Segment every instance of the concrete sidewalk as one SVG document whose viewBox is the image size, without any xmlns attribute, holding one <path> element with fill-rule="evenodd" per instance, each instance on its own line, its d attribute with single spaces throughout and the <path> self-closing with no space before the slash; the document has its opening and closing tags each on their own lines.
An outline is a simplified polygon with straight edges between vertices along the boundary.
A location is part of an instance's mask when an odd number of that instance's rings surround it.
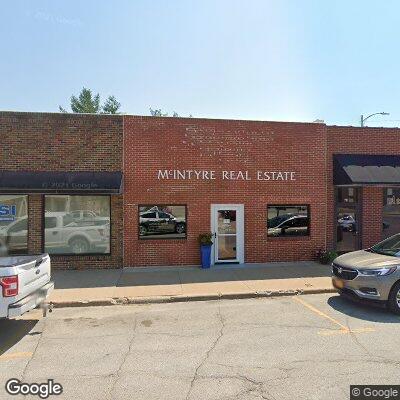
<svg viewBox="0 0 400 400">
<path fill-rule="evenodd" d="M 330 266 L 310 261 L 306 262 L 227 265 L 220 265 L 204 270 L 197 267 L 165 267 L 127 268 L 116 270 L 52 271 L 56 289 L 49 298 L 57 307 L 141 303 L 169 302 L 180 301 L 262 297 L 300 293 L 312 293 L 333 292 L 330 276 Z"/>
</svg>

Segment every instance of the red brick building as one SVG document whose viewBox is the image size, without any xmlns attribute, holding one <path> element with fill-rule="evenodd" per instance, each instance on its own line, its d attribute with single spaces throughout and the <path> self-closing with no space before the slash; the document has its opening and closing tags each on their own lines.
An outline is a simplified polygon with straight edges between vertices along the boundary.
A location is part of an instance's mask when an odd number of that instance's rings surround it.
<svg viewBox="0 0 400 400">
<path fill-rule="evenodd" d="M 200 265 L 198 234 L 209 232 L 213 233 L 212 263 L 255 263 L 314 259 L 319 249 L 353 250 L 368 246 L 400 230 L 400 130 L 389 128 L 364 128 L 327 126 L 322 123 L 300 123 L 153 117 L 1 112 L 0 117 L 1 152 L 0 177 L 0 250 L 17 253 L 48 251 L 52 255 L 53 265 L 62 268 L 116 268 L 124 266 L 173 265 Z"/>
<path fill-rule="evenodd" d="M 347 176 L 346 162 L 352 154 L 360 154 L 363 164 L 358 166 L 367 172 L 371 169 L 400 170 L 400 130 L 383 128 L 328 127 L 318 123 L 291 123 L 184 118 L 161 118 L 125 116 L 124 121 L 124 264 L 133 266 L 156 265 L 199 265 L 198 234 L 211 231 L 214 236 L 212 262 L 239 262 L 260 263 L 268 261 L 305 260 L 313 259 L 319 249 L 334 249 L 348 251 L 368 246 L 395 232 L 400 232 L 400 191 L 396 188 L 400 183 L 400 176 L 384 176 L 378 175 L 364 182 L 355 175 Z M 180 220 L 184 219 L 187 228 L 184 233 L 162 232 L 160 212 L 166 217 L 163 223 L 168 226 L 168 215 L 180 213 Z M 383 155 L 395 155 L 394 159 L 382 160 Z M 342 156 L 340 162 L 334 171 L 334 160 Z"/>
</svg>

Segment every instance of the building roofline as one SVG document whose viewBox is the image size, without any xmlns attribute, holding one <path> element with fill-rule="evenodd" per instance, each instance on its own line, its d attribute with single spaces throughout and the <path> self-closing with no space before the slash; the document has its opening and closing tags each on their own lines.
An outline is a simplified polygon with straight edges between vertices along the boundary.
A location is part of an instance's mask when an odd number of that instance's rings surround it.
<svg viewBox="0 0 400 400">
<path fill-rule="evenodd" d="M 206 121 L 216 121 L 221 122 L 225 121 L 234 122 L 268 123 L 289 124 L 324 125 L 325 127 L 326 123 L 316 122 L 285 121 L 269 120 L 245 119 L 215 118 L 201 117 L 186 117 L 160 116 L 142 115 L 121 113 L 119 114 L 107 114 L 85 113 L 78 113 L 46 112 L 18 111 L 4 110 L 0 110 L 0 116 L 22 115 L 33 116 L 53 116 L 78 117 L 83 117 L 87 116 L 94 117 L 103 117 L 120 118 L 127 117 L 137 119 L 150 119 L 169 120 Z"/>
<path fill-rule="evenodd" d="M 117 118 L 125 118 L 125 117 L 137 119 L 145 119 L 174 120 L 179 121 L 183 120 L 188 121 L 208 121 L 225 122 L 223 121 L 242 123 L 267 123 L 278 124 L 315 125 L 326 126 L 327 128 L 354 129 L 378 129 L 399 130 L 400 127 L 370 126 L 365 126 L 363 127 L 351 125 L 329 125 L 324 122 L 308 122 L 298 121 L 268 120 L 246 119 L 215 118 L 201 117 L 186 117 L 158 116 L 142 115 L 121 113 L 119 114 L 106 114 L 84 113 L 64 113 L 55 111 L 53 112 L 18 111 L 7 110 L 0 110 L 0 117 L 2 116 L 23 115 L 35 117 L 46 116 L 71 117 L 78 118 L 86 117 Z"/>
<path fill-rule="evenodd" d="M 48 112 L 44 112 L 22 111 L 0 110 L 0 116 L 7 115 L 25 115 L 30 116 L 28 115 L 37 116 L 65 116 L 82 117 L 86 116 L 99 117 L 120 117 L 124 115 L 122 114 L 107 114 L 85 113 L 78 113 Z"/>
</svg>

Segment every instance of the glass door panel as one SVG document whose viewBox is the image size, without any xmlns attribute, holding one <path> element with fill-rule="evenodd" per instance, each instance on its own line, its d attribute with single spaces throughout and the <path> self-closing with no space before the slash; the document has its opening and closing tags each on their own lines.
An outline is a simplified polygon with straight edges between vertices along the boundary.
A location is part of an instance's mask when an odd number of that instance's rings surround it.
<svg viewBox="0 0 400 400">
<path fill-rule="evenodd" d="M 232 261 L 237 259 L 237 233 L 236 218 L 237 214 L 236 210 L 217 210 L 217 231 L 216 235 L 217 255 L 217 261 Z"/>
<path fill-rule="evenodd" d="M 350 207 L 338 207 L 337 212 L 337 244 L 336 249 L 340 252 L 347 252 L 357 250 L 359 247 L 359 236 L 358 221 L 357 214 L 355 209 Z"/>
</svg>

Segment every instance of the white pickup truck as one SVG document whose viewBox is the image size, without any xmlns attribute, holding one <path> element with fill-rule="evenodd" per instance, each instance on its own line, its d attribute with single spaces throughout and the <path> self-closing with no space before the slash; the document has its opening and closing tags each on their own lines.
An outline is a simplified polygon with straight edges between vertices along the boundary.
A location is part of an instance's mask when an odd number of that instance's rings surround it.
<svg viewBox="0 0 400 400">
<path fill-rule="evenodd" d="M 54 284 L 51 280 L 51 269 L 50 258 L 48 254 L 40 254 L 42 255 L 18 256 L 0 257 L 0 318 L 13 318 L 21 315 L 39 306 L 45 305 L 45 300 L 54 288 Z"/>
</svg>

